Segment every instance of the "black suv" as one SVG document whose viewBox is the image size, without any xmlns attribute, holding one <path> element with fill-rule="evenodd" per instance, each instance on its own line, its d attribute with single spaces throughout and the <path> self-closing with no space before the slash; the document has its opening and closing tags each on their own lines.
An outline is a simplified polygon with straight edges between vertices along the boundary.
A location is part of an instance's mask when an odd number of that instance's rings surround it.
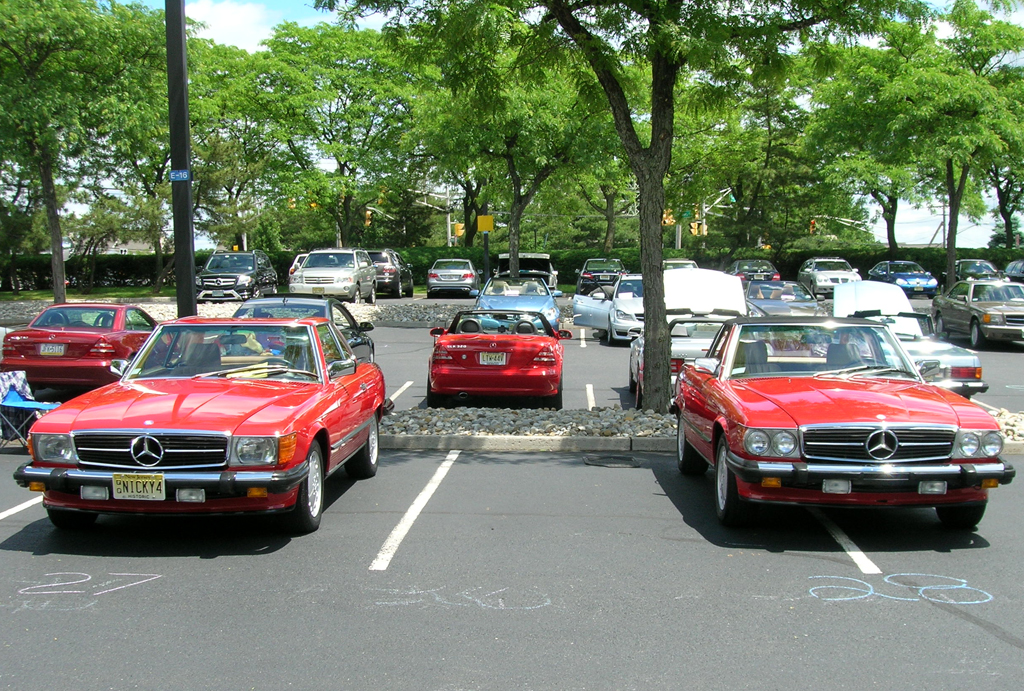
<svg viewBox="0 0 1024 691">
<path fill-rule="evenodd" d="M 277 274 L 267 254 L 259 249 L 250 251 L 214 251 L 196 277 L 197 302 L 212 301 L 241 301 L 277 292 Z"/>
<path fill-rule="evenodd" d="M 588 295 L 599 287 L 614 286 L 620 276 L 627 273 L 625 268 L 619 259 L 592 258 L 586 260 L 582 269 L 577 271 L 578 277 L 576 289 L 576 293 L 580 295 Z"/>
<path fill-rule="evenodd" d="M 376 292 L 386 292 L 392 297 L 397 298 L 404 294 L 407 298 L 413 296 L 413 280 L 412 267 L 401 256 L 397 251 L 390 249 L 368 250 L 367 251 L 376 268 Z"/>
</svg>

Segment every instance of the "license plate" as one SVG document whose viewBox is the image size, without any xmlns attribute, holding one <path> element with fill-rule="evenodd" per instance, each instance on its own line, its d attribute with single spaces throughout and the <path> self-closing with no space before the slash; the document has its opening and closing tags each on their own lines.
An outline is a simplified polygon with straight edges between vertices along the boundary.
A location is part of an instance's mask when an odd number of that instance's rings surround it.
<svg viewBox="0 0 1024 691">
<path fill-rule="evenodd" d="M 58 343 L 44 343 L 39 346 L 39 355 L 58 356 L 64 356 L 66 344 Z"/>
<path fill-rule="evenodd" d="M 917 286 L 918 287 L 914 287 L 914 291 L 923 291 L 924 289 L 923 287 Z"/>
<path fill-rule="evenodd" d="M 480 353 L 480 364 L 485 365 L 506 365 L 506 352 L 500 352 L 492 353 L 486 352 L 484 353 Z"/>
<path fill-rule="evenodd" d="M 113 473 L 113 497 L 117 499 L 132 500 L 161 501 L 165 499 L 165 486 L 163 474 L 119 473 Z"/>
<path fill-rule="evenodd" d="M 765 274 L 755 274 L 754 276 L 754 280 L 764 280 L 765 278 Z"/>
<path fill-rule="evenodd" d="M 212 290 L 213 297 L 224 297 L 224 291 L 222 290 L 214 290 L 213 292 Z"/>
<path fill-rule="evenodd" d="M 312 289 L 312 293 L 315 294 L 323 294 L 326 290 L 322 287 L 313 287 Z"/>
</svg>

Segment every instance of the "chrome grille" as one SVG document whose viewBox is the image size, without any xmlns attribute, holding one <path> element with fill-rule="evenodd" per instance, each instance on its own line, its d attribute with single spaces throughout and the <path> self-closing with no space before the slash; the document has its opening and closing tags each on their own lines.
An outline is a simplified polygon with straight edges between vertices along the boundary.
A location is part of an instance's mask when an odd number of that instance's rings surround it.
<svg viewBox="0 0 1024 691">
<path fill-rule="evenodd" d="M 879 463 L 940 460 L 950 458 L 956 434 L 956 428 L 945 426 L 905 426 L 864 424 L 866 425 L 808 426 L 801 429 L 803 455 L 809 459 L 820 460 L 870 462 Z M 877 459 L 868 454 L 868 438 L 874 433 L 881 430 L 888 430 L 894 433 L 898 444 L 892 456 L 884 459 Z"/>
<path fill-rule="evenodd" d="M 80 466 L 136 469 L 145 468 L 210 468 L 225 467 L 227 463 L 228 437 L 224 435 L 198 434 L 154 433 L 146 431 L 133 432 L 114 432 L 78 433 L 74 435 L 74 443 Z M 136 462 L 131 453 L 132 441 L 140 436 L 150 436 L 156 439 L 164 451 L 162 459 L 154 465 L 147 465 Z"/>
<path fill-rule="evenodd" d="M 236 277 L 204 277 L 201 284 L 205 287 L 230 287 L 235 285 L 236 281 Z"/>
<path fill-rule="evenodd" d="M 329 276 L 319 277 L 313 276 L 309 276 L 304 278 L 303 282 L 306 284 L 329 284 L 334 283 L 334 277 Z"/>
<path fill-rule="evenodd" d="M 1024 315 L 1014 315 L 1007 314 L 1005 317 L 1005 323 L 1010 326 L 1024 327 Z"/>
</svg>

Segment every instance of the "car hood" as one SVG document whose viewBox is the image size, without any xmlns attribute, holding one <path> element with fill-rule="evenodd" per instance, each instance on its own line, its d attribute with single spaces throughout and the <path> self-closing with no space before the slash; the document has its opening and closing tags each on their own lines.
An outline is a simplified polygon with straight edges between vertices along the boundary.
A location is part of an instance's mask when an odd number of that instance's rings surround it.
<svg viewBox="0 0 1024 691">
<path fill-rule="evenodd" d="M 107 429 L 178 429 L 261 434 L 290 432 L 289 423 L 309 401 L 308 388 L 317 384 L 212 378 L 198 379 L 157 379 L 111 384 L 68 401 L 38 421 L 37 432 Z"/>
<path fill-rule="evenodd" d="M 860 274 L 852 271 L 840 270 L 831 271 L 823 270 L 813 272 L 814 276 L 819 276 L 831 279 L 834 278 L 846 278 L 857 281 L 861 280 Z"/>
<path fill-rule="evenodd" d="M 476 309 L 498 309 L 521 310 L 541 312 L 545 310 L 557 309 L 553 299 L 550 295 L 532 296 L 521 295 L 517 296 L 479 296 Z"/>
<path fill-rule="evenodd" d="M 1003 313 L 1011 313 L 1016 314 L 1024 312 L 1024 301 L 1010 302 L 975 302 L 971 303 L 972 307 L 986 312 Z"/>
<path fill-rule="evenodd" d="M 612 308 L 616 310 L 620 310 L 632 314 L 644 314 L 643 298 L 639 297 L 621 298 L 617 297 L 613 299 Z"/>
<path fill-rule="evenodd" d="M 783 316 L 787 315 L 802 316 L 806 315 L 813 316 L 818 313 L 819 305 L 818 301 L 796 302 L 792 302 L 780 300 L 751 300 L 753 304 L 770 316 Z"/>
<path fill-rule="evenodd" d="M 901 343 L 908 354 L 916 361 L 931 359 L 937 359 L 945 367 L 982 367 L 978 355 L 974 352 L 956 345 L 926 338 L 912 340 L 905 340 L 901 339 Z"/>
<path fill-rule="evenodd" d="M 962 425 L 990 428 L 994 425 L 991 417 L 979 407 L 940 388 L 909 381 L 870 379 L 842 379 L 835 377 L 768 377 L 760 379 L 734 380 L 730 383 L 751 417 L 750 424 L 762 424 L 755 418 L 762 414 L 778 424 L 782 415 L 788 416 L 796 425 L 866 423 L 900 423 Z"/>
</svg>

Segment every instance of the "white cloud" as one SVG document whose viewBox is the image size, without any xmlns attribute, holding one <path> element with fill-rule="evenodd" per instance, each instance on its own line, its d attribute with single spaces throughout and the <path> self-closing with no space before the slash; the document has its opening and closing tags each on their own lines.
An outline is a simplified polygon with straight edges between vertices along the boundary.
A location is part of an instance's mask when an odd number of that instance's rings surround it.
<svg viewBox="0 0 1024 691">
<path fill-rule="evenodd" d="M 271 35 L 275 26 L 286 20 L 294 21 L 304 26 L 330 20 L 331 15 L 317 12 L 304 6 L 305 16 L 298 17 L 294 7 L 287 12 L 270 8 L 266 5 L 258 2 L 240 2 L 233 0 L 196 0 L 185 3 L 186 13 L 189 18 L 202 22 L 208 27 L 199 33 L 200 37 L 212 39 L 218 43 L 237 46 L 251 52 L 263 49 L 258 44 Z"/>
</svg>

